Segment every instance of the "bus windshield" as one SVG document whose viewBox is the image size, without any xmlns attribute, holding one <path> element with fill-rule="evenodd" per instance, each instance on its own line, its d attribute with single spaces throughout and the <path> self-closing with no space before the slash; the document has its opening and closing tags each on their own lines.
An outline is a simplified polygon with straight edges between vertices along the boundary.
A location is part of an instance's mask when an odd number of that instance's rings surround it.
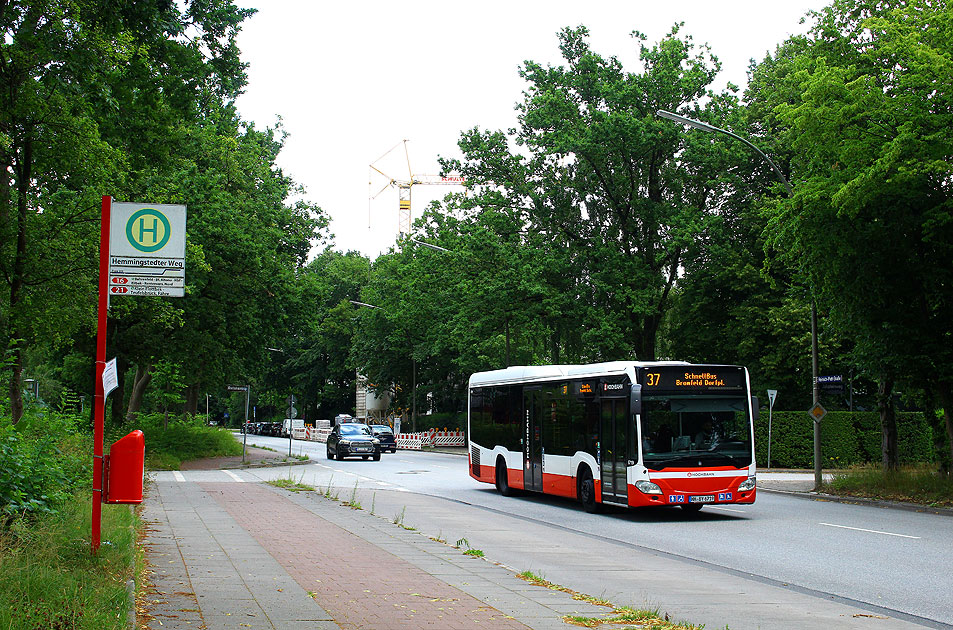
<svg viewBox="0 0 953 630">
<path fill-rule="evenodd" d="M 670 467 L 689 468 L 719 466 L 748 467 L 752 461 L 752 439 L 746 399 L 742 397 L 650 396 L 642 399 L 641 427 L 643 464 L 652 471 Z"/>
</svg>

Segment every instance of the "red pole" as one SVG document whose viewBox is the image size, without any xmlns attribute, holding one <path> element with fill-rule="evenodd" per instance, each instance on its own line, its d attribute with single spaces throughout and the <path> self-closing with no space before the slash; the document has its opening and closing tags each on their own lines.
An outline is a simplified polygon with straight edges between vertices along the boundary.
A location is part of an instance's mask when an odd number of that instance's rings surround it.
<svg viewBox="0 0 953 630">
<path fill-rule="evenodd" d="M 102 201 L 98 313 L 96 361 L 94 389 L 94 439 L 92 517 L 92 554 L 96 553 L 100 545 L 101 535 L 101 514 L 103 482 L 104 414 L 105 398 L 102 380 L 102 375 L 105 368 L 108 299 L 108 269 L 111 196 L 103 196 Z"/>
</svg>

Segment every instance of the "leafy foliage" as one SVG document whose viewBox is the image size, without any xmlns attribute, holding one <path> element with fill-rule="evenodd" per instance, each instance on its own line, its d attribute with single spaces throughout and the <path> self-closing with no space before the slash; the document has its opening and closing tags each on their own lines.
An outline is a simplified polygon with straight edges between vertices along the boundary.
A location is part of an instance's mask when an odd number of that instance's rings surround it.
<svg viewBox="0 0 953 630">
<path fill-rule="evenodd" d="M 881 461 L 881 436 L 879 415 L 875 412 L 829 412 L 821 422 L 823 468 L 841 468 Z M 796 412 L 774 411 L 772 415 L 771 466 L 783 468 L 813 468 L 813 420 L 803 411 Z M 933 430 L 922 412 L 899 412 L 897 416 L 901 462 L 907 464 L 935 462 L 937 457 L 933 442 Z M 763 465 L 767 465 L 768 425 L 768 413 L 762 412 L 755 426 L 756 460 Z"/>
<path fill-rule="evenodd" d="M 947 2 L 932 0 L 874 2 L 867 0 L 838 0 L 815 15 L 817 22 L 808 36 L 792 39 L 754 70 L 751 95 L 766 126 L 772 126 L 790 152 L 792 169 L 796 176 L 794 200 L 771 207 L 768 226 L 769 244 L 781 257 L 800 267 L 839 333 L 850 340 L 856 362 L 889 393 L 895 380 L 925 393 L 925 398 L 946 410 L 947 433 L 953 450 L 953 424 L 948 413 L 953 400 L 952 320 L 948 315 L 953 296 L 950 260 L 953 255 L 953 203 L 951 197 L 953 143 L 947 131 L 953 120 L 953 46 L 953 21 Z"/>
<path fill-rule="evenodd" d="M 147 466 L 152 469 L 178 469 L 182 461 L 199 458 L 241 454 L 242 446 L 230 431 L 208 426 L 198 419 L 180 419 L 172 421 L 166 427 L 164 417 L 158 414 L 150 415 L 142 414 L 138 420 L 138 426 L 144 433 Z"/>
<path fill-rule="evenodd" d="M 17 426 L 11 425 L 9 417 L 0 418 L 0 524 L 8 525 L 14 517 L 34 517 L 40 514 L 55 513 L 67 502 L 78 489 L 87 486 L 92 475 L 89 454 L 92 450 L 89 437 L 76 431 L 78 418 L 49 413 L 42 416 L 29 414 Z"/>
</svg>

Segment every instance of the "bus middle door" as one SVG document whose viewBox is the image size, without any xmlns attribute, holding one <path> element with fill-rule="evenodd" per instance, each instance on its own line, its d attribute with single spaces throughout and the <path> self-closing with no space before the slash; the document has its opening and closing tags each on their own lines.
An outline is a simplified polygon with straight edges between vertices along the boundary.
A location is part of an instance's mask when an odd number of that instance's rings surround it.
<svg viewBox="0 0 953 630">
<path fill-rule="evenodd" d="M 542 432 L 542 388 L 538 387 L 525 387 L 523 391 L 524 420 L 523 425 L 524 434 L 523 438 L 524 462 L 524 488 L 528 490 L 543 491 Z"/>
<path fill-rule="evenodd" d="M 600 430 L 601 452 L 601 492 L 603 501 L 623 504 L 627 504 L 627 450 L 629 434 L 629 409 L 627 397 L 609 398 L 604 395 L 601 401 L 601 425 Z"/>
</svg>

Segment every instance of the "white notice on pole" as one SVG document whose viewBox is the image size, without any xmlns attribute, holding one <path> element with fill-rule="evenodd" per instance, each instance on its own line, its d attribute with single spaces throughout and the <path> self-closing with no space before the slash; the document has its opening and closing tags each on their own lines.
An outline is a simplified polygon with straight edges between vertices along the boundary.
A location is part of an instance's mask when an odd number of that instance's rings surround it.
<svg viewBox="0 0 953 630">
<path fill-rule="evenodd" d="M 110 392 L 118 387 L 118 379 L 116 363 L 116 359 L 114 358 L 106 363 L 102 376 L 102 381 L 104 394 L 104 398 L 108 396 Z"/>
</svg>

